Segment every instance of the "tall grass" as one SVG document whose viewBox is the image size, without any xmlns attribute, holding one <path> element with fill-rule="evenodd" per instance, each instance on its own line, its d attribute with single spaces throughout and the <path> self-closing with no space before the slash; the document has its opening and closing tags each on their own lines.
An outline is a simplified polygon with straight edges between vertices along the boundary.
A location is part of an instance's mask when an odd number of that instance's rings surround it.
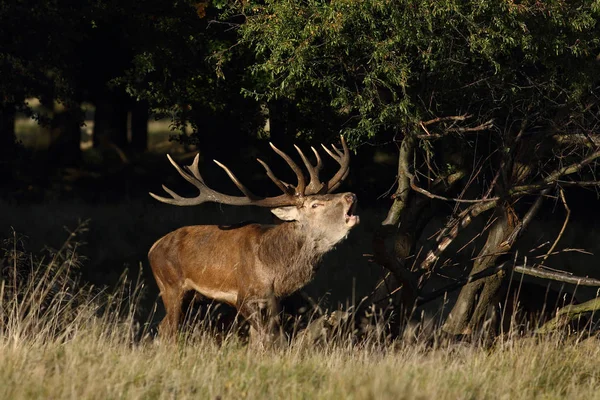
<svg viewBox="0 0 600 400">
<path fill-rule="evenodd" d="M 245 345 L 235 332 L 217 340 L 209 326 L 201 324 L 183 335 L 177 344 L 160 343 L 154 336 L 152 325 L 139 311 L 139 299 L 143 289 L 143 284 L 123 277 L 115 291 L 100 290 L 81 284 L 77 278 L 77 234 L 84 229 L 84 224 L 70 234 L 62 248 L 37 257 L 23 250 L 17 235 L 5 243 L 0 257 L 3 278 L 0 295 L 0 399 L 41 398 L 113 399 L 118 398 L 162 399 L 316 398 L 393 399 L 443 399 L 600 398 L 600 342 L 594 338 L 583 341 L 561 339 L 557 337 L 501 340 L 490 348 L 461 343 L 439 346 L 370 340 L 358 343 L 341 333 L 334 338 L 314 343 L 310 337 L 300 334 L 287 346 L 260 352 Z"/>
</svg>

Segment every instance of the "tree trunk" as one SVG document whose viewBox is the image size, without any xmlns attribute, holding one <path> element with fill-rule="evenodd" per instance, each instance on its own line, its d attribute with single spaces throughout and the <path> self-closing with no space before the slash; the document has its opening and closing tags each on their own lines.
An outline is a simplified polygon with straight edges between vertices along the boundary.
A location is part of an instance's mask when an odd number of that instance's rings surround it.
<svg viewBox="0 0 600 400">
<path fill-rule="evenodd" d="M 444 331 L 451 334 L 467 334 L 472 332 L 483 320 L 489 307 L 495 299 L 504 278 L 504 271 L 495 275 L 469 284 L 463 287 L 449 316 L 443 327 Z M 471 276 L 495 264 L 498 257 L 507 250 L 504 243 L 513 232 L 519 222 L 510 206 L 496 207 L 496 220 L 491 227 L 485 244 L 479 253 L 472 269 Z"/>
<path fill-rule="evenodd" d="M 83 115 L 79 105 L 71 105 L 65 111 L 55 114 L 51 122 L 50 128 L 50 137 L 51 141 L 48 148 L 48 161 L 56 166 L 75 166 L 79 164 L 81 160 L 81 124 Z"/>
<path fill-rule="evenodd" d="M 415 147 L 415 140 L 412 136 L 406 135 L 401 143 L 398 161 L 398 187 L 394 196 L 394 200 L 386 218 L 373 236 L 373 249 L 376 262 L 391 272 L 394 279 L 389 282 L 396 287 L 402 287 L 400 293 L 400 301 L 394 301 L 396 306 L 401 305 L 405 312 L 411 309 L 417 295 L 417 285 L 416 276 L 405 266 L 404 262 L 412 253 L 412 248 L 414 244 L 414 236 L 408 223 L 401 223 L 411 211 L 408 206 L 410 188 L 409 179 L 410 173 L 409 169 L 413 158 Z M 386 247 L 386 239 L 394 235 L 394 252 L 390 255 Z M 386 285 L 378 285 L 383 289 L 382 293 L 378 293 L 373 301 L 377 302 L 379 297 L 384 297 L 388 295 Z"/>
<path fill-rule="evenodd" d="M 131 111 L 131 144 L 132 150 L 138 153 L 141 153 L 147 150 L 148 146 L 148 123 L 149 109 L 147 101 L 141 101 L 139 102 L 135 102 Z"/>
<path fill-rule="evenodd" d="M 12 181 L 14 169 L 11 166 L 11 161 L 15 155 L 16 149 L 15 120 L 15 108 L 14 104 L 6 104 L 0 107 L 0 180 L 4 182 Z"/>
<path fill-rule="evenodd" d="M 122 150 L 128 148 L 127 129 L 127 115 L 128 111 L 124 100 L 119 96 L 112 93 L 107 93 L 95 103 L 96 109 L 94 119 L 94 147 L 109 147 L 116 146 Z"/>
<path fill-rule="evenodd" d="M 14 154 L 14 150 L 16 141 L 15 128 L 15 115 L 16 113 L 14 104 L 10 103 L 0 107 L 0 153 L 4 156 Z"/>
</svg>

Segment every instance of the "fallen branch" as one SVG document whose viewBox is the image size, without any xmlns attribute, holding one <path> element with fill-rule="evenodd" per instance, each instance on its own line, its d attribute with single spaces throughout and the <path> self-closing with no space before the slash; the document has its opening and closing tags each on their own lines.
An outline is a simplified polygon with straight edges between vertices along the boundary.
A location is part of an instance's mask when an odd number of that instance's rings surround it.
<svg viewBox="0 0 600 400">
<path fill-rule="evenodd" d="M 568 324 L 571 321 L 579 317 L 583 314 L 600 310 L 600 298 L 595 298 L 591 300 L 580 304 L 566 306 L 557 311 L 556 317 L 547 322 L 541 327 L 534 332 L 537 334 L 542 334 L 549 333 Z"/>
<path fill-rule="evenodd" d="M 493 275 L 510 268 L 510 261 L 506 261 L 499 265 L 487 268 L 479 272 L 460 279 L 452 283 L 430 293 L 418 296 L 416 300 L 416 307 L 420 306 L 456 290 L 470 283 L 475 282 Z M 580 286 L 587 286 L 600 287 L 600 280 L 592 278 L 570 275 L 563 272 L 550 271 L 539 268 L 523 266 L 515 266 L 512 268 L 514 272 L 535 277 L 563 282 Z"/>
</svg>

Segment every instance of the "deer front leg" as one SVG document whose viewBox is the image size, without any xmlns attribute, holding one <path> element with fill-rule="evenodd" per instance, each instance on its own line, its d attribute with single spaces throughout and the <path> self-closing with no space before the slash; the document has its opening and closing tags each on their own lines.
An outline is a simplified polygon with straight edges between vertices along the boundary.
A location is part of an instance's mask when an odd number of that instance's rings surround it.
<svg viewBox="0 0 600 400">
<path fill-rule="evenodd" d="M 238 305 L 238 309 L 240 313 L 251 325 L 250 334 L 250 345 L 254 347 L 265 348 L 269 346 L 281 344 L 283 338 L 280 327 L 280 312 L 279 303 L 273 295 L 268 298 L 248 298 L 243 303 Z"/>
</svg>

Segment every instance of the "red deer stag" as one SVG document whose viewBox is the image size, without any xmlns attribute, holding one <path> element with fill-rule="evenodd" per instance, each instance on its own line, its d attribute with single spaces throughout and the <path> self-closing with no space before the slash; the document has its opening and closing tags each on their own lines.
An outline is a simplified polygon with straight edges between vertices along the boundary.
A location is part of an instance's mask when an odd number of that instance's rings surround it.
<svg viewBox="0 0 600 400">
<path fill-rule="evenodd" d="M 341 167 L 328 182 L 322 183 L 318 177 L 323 164 L 318 152 L 312 147 L 317 162 L 314 166 L 299 148 L 295 146 L 310 176 L 308 185 L 301 169 L 288 155 L 271 144 L 272 149 L 283 158 L 296 175 L 298 183 L 295 187 L 278 179 L 266 163 L 258 159 L 270 179 L 282 190 L 283 194 L 275 197 L 259 197 L 250 192 L 226 166 L 215 160 L 245 196 L 224 195 L 209 188 L 198 170 L 198 154 L 190 166 L 182 168 L 168 155 L 169 160 L 182 177 L 198 189 L 201 193 L 195 198 L 184 198 L 162 185 L 171 198 L 150 195 L 161 202 L 181 206 L 190 206 L 210 202 L 232 205 L 250 205 L 270 208 L 277 217 L 286 222 L 276 225 L 250 224 L 236 228 L 225 228 L 214 225 L 186 226 L 171 232 L 154 243 L 149 252 L 149 261 L 165 307 L 166 315 L 158 328 L 161 336 L 172 336 L 177 332 L 184 293 L 195 290 L 205 297 L 232 305 L 251 323 L 251 335 L 275 334 L 279 300 L 305 286 L 312 278 L 317 264 L 323 255 L 346 237 L 351 229 L 360 222 L 355 212 L 358 197 L 352 193 L 329 194 L 337 188 L 348 175 L 350 156 L 346 141 L 341 137 L 342 150 L 332 145 L 332 150 L 322 147 Z M 264 310 L 269 317 L 264 319 Z"/>
</svg>

